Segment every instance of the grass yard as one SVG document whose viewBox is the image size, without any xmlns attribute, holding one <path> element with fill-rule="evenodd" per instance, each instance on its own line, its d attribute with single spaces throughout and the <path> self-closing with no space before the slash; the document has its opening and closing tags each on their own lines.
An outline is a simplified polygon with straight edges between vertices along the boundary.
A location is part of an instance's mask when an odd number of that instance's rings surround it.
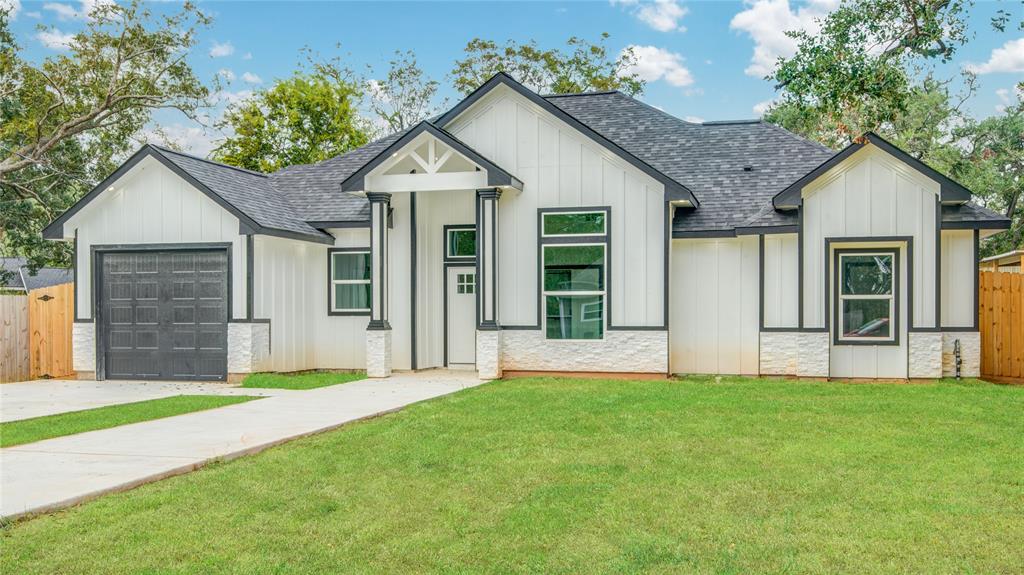
<svg viewBox="0 0 1024 575">
<path fill-rule="evenodd" d="M 673 381 L 605 381 L 537 378 L 496 382 L 244 458 L 90 502 L 76 509 L 11 525 L 0 536 L 0 572 L 7 573 L 797 573 L 1021 573 L 1024 562 L 1024 389 L 977 383 L 898 385 L 814 383 L 732 378 Z"/>
<path fill-rule="evenodd" d="M 167 417 L 240 403 L 259 398 L 244 396 L 199 396 L 182 395 L 157 399 L 109 406 L 9 422 L 0 423 L 0 447 L 9 447 L 57 437 Z"/>
<path fill-rule="evenodd" d="M 305 390 L 345 383 L 365 379 L 367 375 L 363 372 L 311 372 L 296 374 L 260 373 L 250 374 L 244 379 L 241 387 L 250 388 L 263 388 Z"/>
</svg>

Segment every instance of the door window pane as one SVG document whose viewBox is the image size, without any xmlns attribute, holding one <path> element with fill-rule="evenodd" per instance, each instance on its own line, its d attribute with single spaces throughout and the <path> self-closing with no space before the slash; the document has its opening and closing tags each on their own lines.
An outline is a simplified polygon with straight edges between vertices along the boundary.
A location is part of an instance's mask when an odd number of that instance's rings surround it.
<svg viewBox="0 0 1024 575">
<path fill-rule="evenodd" d="M 843 338 L 889 338 L 891 334 L 891 299 L 842 299 L 842 324 Z"/>
<path fill-rule="evenodd" d="M 893 283 L 893 257 L 890 253 L 881 255 L 841 255 L 842 295 L 886 295 L 892 293 Z"/>
<path fill-rule="evenodd" d="M 543 222 L 543 235 L 549 236 L 556 235 L 604 235 L 606 231 L 606 212 L 567 213 L 551 212 L 546 212 L 542 214 Z"/>
<path fill-rule="evenodd" d="M 476 253 L 476 231 L 473 229 L 454 229 L 448 231 L 448 257 L 475 257 Z"/>
<path fill-rule="evenodd" d="M 605 245 L 550 245 L 544 247 L 544 291 L 604 291 Z"/>
<path fill-rule="evenodd" d="M 548 339 L 601 339 L 603 335 L 603 295 L 549 295 L 545 297 L 546 303 L 546 335 Z"/>
</svg>

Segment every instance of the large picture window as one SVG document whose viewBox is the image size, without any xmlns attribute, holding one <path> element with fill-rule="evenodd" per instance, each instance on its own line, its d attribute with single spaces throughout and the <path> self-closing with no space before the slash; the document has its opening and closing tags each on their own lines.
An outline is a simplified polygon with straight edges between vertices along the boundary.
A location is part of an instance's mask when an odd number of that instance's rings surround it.
<svg viewBox="0 0 1024 575">
<path fill-rule="evenodd" d="M 547 339 L 576 340 L 603 339 L 606 326 L 607 304 L 606 300 L 609 262 L 609 208 L 581 208 L 569 210 L 556 208 L 540 210 L 539 218 L 542 327 Z"/>
<path fill-rule="evenodd" d="M 335 314 L 362 315 L 369 314 L 371 302 L 371 258 L 369 249 L 329 250 L 329 277 L 330 289 L 329 298 L 330 312 Z"/>
<path fill-rule="evenodd" d="M 896 341 L 898 308 L 897 304 L 898 254 L 895 250 L 891 251 L 870 250 L 864 251 L 837 251 L 836 260 L 837 265 L 836 306 L 837 325 L 836 337 L 837 343 L 888 343 Z"/>
</svg>

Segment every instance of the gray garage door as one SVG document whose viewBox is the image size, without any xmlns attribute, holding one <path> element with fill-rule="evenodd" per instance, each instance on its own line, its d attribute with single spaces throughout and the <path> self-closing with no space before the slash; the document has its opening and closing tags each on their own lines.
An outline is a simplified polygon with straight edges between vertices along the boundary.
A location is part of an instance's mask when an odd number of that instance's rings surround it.
<svg viewBox="0 0 1024 575">
<path fill-rule="evenodd" d="M 225 250 L 170 250 L 166 251 L 104 252 L 100 254 L 100 277 L 98 293 L 98 334 L 105 379 L 226 380 L 226 362 L 228 302 L 228 258 Z"/>
</svg>

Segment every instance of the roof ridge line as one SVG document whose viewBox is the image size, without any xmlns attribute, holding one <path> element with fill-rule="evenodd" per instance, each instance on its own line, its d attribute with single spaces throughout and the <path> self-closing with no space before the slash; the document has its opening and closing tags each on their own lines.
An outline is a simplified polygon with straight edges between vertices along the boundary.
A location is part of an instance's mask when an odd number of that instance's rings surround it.
<svg viewBox="0 0 1024 575">
<path fill-rule="evenodd" d="M 155 144 L 149 143 L 148 145 L 156 149 L 161 152 L 175 154 L 216 166 L 227 168 L 249 174 L 266 178 L 269 174 L 235 166 L 200 157 L 192 154 L 178 151 Z"/>
<path fill-rule="evenodd" d="M 739 119 L 737 120 L 714 120 L 701 122 L 701 125 L 709 126 L 722 125 L 741 125 L 765 123 L 762 119 Z"/>
<path fill-rule="evenodd" d="M 547 99 L 550 98 L 569 97 L 580 96 L 586 96 L 605 95 L 619 93 L 623 93 L 619 90 L 594 90 L 592 91 L 587 91 L 568 93 L 556 93 L 540 94 L 540 97 Z"/>
</svg>

